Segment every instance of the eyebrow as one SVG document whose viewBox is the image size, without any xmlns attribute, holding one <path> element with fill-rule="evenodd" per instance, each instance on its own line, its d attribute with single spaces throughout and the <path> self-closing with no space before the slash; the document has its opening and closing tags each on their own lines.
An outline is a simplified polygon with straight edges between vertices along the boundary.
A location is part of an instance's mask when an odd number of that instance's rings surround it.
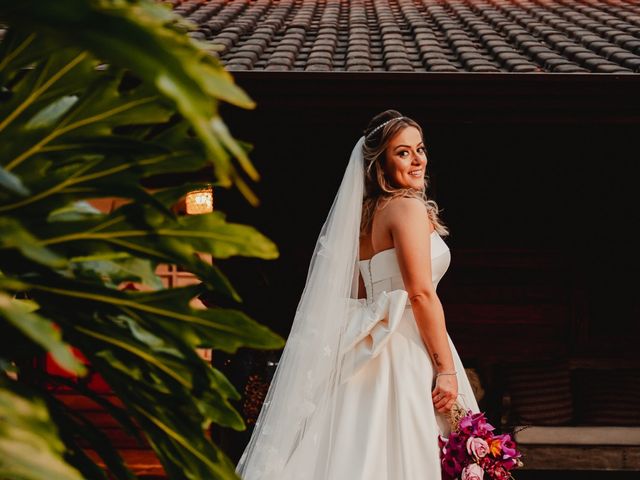
<svg viewBox="0 0 640 480">
<path fill-rule="evenodd" d="M 410 148 L 410 146 L 408 145 L 399 145 L 395 147 L 394 150 L 401 147 L 406 147 Z M 417 146 L 423 145 L 424 143 L 425 142 L 420 142 Z"/>
</svg>

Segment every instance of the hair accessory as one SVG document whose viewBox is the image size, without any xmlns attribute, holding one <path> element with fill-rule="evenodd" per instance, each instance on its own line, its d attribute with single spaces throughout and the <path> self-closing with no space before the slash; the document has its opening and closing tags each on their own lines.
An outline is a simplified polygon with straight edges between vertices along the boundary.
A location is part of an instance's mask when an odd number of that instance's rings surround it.
<svg viewBox="0 0 640 480">
<path fill-rule="evenodd" d="M 398 117 L 394 117 L 384 122 L 373 129 L 367 136 L 368 137 L 372 135 L 380 129 L 382 128 L 389 123 L 395 120 L 397 120 L 405 118 L 404 116 L 400 116 Z"/>
</svg>

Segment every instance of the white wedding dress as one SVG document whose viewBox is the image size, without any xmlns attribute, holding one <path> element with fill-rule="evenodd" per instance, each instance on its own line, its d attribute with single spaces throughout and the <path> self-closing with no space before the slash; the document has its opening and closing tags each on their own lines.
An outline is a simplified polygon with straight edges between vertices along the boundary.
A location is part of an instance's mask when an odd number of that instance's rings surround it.
<svg viewBox="0 0 640 480">
<path fill-rule="evenodd" d="M 333 431 L 324 430 L 321 435 L 303 442 L 295 451 L 292 464 L 317 461 L 314 479 L 299 480 L 441 480 L 441 471 L 437 438 L 439 433 L 448 436 L 450 431 L 447 419 L 434 408 L 431 395 L 434 378 L 434 370 L 425 345 L 421 337 L 405 290 L 394 247 L 377 253 L 371 259 L 359 261 L 360 272 L 366 284 L 367 299 L 360 300 L 368 312 L 359 321 L 369 322 L 365 325 L 355 325 L 351 335 L 361 340 L 349 351 L 351 368 L 345 373 L 346 378 L 340 386 Z M 443 239 L 434 231 L 431 235 L 432 279 L 435 287 L 450 265 L 450 251 Z M 456 370 L 461 403 L 467 408 L 477 412 L 478 405 L 458 353 L 448 336 Z M 328 476 L 322 469 L 329 458 L 330 469 Z"/>
</svg>

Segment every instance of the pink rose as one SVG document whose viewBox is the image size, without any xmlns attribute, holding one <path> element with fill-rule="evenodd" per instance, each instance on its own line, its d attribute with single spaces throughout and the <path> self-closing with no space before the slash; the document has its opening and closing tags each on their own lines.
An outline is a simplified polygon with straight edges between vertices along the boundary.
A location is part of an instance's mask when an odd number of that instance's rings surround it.
<svg viewBox="0 0 640 480">
<path fill-rule="evenodd" d="M 469 454 L 473 455 L 477 459 L 481 458 L 489 453 L 489 446 L 485 440 L 481 438 L 477 437 L 469 437 L 466 443 L 466 447 Z"/>
<path fill-rule="evenodd" d="M 475 463 L 471 463 L 466 466 L 462 471 L 461 480 L 482 480 L 484 475 L 484 471 L 479 465 Z"/>
</svg>

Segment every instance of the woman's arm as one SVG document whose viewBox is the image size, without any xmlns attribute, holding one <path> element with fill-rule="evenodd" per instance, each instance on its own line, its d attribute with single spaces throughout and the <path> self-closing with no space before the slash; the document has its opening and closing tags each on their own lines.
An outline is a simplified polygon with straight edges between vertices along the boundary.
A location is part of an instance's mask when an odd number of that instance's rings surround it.
<svg viewBox="0 0 640 480">
<path fill-rule="evenodd" d="M 417 199 L 407 198 L 393 199 L 386 209 L 386 223 L 392 237 L 405 287 L 408 294 L 419 331 L 429 353 L 436 372 L 453 372 L 455 368 L 447 334 L 444 312 L 432 281 L 431 252 L 431 236 L 426 206 Z M 444 375 L 437 377 L 436 387 L 432 393 L 435 407 L 441 412 L 448 411 L 457 398 L 457 375 Z"/>
</svg>

